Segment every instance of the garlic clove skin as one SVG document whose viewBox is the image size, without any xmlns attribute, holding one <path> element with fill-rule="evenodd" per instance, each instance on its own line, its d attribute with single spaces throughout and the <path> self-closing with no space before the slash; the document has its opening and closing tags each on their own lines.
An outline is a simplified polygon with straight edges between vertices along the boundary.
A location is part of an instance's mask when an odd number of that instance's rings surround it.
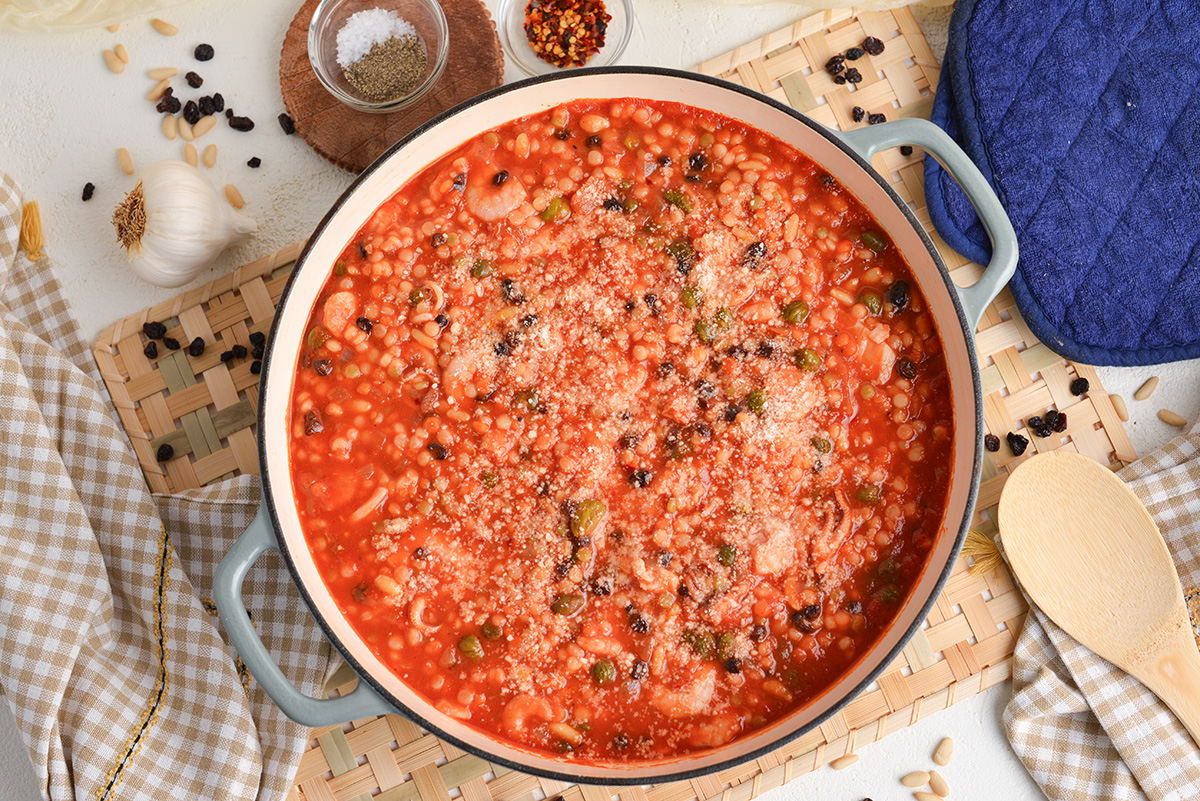
<svg viewBox="0 0 1200 801">
<path fill-rule="evenodd" d="M 231 208 L 208 178 L 183 161 L 166 160 L 148 166 L 141 174 L 139 183 L 116 210 L 113 221 L 133 272 L 141 278 L 160 287 L 177 287 L 189 283 L 214 261 L 229 245 L 245 239 L 258 228 L 255 221 Z"/>
</svg>

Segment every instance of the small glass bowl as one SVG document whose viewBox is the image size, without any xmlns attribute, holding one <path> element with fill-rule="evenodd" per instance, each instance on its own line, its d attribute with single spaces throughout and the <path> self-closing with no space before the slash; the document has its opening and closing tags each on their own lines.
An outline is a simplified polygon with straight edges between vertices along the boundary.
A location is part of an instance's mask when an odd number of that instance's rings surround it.
<svg viewBox="0 0 1200 801">
<path fill-rule="evenodd" d="M 525 13 L 529 0 L 500 0 L 497 9 L 497 17 L 500 36 L 505 51 L 518 68 L 529 75 L 540 75 L 569 71 L 572 67 L 557 67 L 540 58 L 531 47 L 524 29 Z M 633 9 L 632 0 L 603 0 L 610 17 L 605 36 L 605 45 L 582 66 L 599 67 L 612 65 L 620 58 L 629 42 L 633 28 Z"/>
<path fill-rule="evenodd" d="M 356 110 L 375 113 L 387 113 L 406 108 L 421 99 L 436 84 L 444 69 L 448 55 L 449 35 L 447 22 L 438 0 L 321 0 L 314 13 L 308 30 L 308 52 L 311 65 L 322 85 L 342 103 Z M 398 16 L 412 24 L 426 52 L 426 68 L 424 78 L 410 94 L 386 101 L 374 101 L 365 97 L 347 81 L 337 60 L 337 35 L 350 16 L 358 12 L 373 9 L 397 12 Z"/>
</svg>

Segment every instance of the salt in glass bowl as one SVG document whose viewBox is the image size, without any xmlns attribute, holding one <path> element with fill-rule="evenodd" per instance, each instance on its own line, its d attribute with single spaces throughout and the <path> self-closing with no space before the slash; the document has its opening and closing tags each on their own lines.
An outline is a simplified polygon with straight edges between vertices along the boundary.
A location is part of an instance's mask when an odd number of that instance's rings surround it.
<svg viewBox="0 0 1200 801">
<path fill-rule="evenodd" d="M 436 84 L 445 67 L 448 52 L 449 34 L 446 18 L 437 0 L 321 0 L 314 12 L 308 31 L 308 53 L 311 66 L 323 86 L 338 100 L 356 110 L 375 113 L 386 113 L 401 110 L 417 102 Z M 357 12 L 372 9 L 394 11 L 414 27 L 426 53 L 426 66 L 423 78 L 409 94 L 384 101 L 375 101 L 364 96 L 347 81 L 337 60 L 337 35 L 350 17 Z"/>
<path fill-rule="evenodd" d="M 500 0 L 497 9 L 497 18 L 500 38 L 506 53 L 517 67 L 529 75 L 541 75 L 568 71 L 574 67 L 558 67 L 540 58 L 530 45 L 524 28 L 526 8 L 530 0 Z M 633 26 L 633 9 L 632 0 L 604 0 L 607 12 L 611 17 L 606 30 L 604 46 L 581 67 L 601 67 L 613 65 L 623 53 L 631 37 Z"/>
</svg>

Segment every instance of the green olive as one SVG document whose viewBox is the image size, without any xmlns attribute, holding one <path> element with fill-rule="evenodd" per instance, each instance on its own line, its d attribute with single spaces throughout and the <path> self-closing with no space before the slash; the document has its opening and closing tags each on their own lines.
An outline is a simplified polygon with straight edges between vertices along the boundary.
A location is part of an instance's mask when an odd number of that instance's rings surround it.
<svg viewBox="0 0 1200 801">
<path fill-rule="evenodd" d="M 803 348 L 796 351 L 794 355 L 796 366 L 804 371 L 813 372 L 817 371 L 820 367 L 822 362 L 820 357 L 815 350 L 808 348 Z"/>
<path fill-rule="evenodd" d="M 681 302 L 685 308 L 694 309 L 703 304 L 705 297 L 705 292 L 701 287 L 694 285 L 689 285 L 684 287 L 681 293 Z"/>
<path fill-rule="evenodd" d="M 557 197 L 550 200 L 547 206 L 540 214 L 540 219 L 546 222 L 561 222 L 566 220 L 571 214 L 571 210 L 568 201 L 561 197 Z"/>
<path fill-rule="evenodd" d="M 748 409 L 752 412 L 760 416 L 765 414 L 768 396 L 765 390 L 760 388 L 754 388 L 746 395 L 746 404 Z"/>
<path fill-rule="evenodd" d="M 550 607 L 554 613 L 565 616 L 571 616 L 575 614 L 583 607 L 584 601 L 581 595 L 569 594 L 563 594 L 555 597 Z"/>
<path fill-rule="evenodd" d="M 879 488 L 873 485 L 867 484 L 859 488 L 855 496 L 859 502 L 868 505 L 876 505 L 883 499 Z"/>
<path fill-rule="evenodd" d="M 663 192 L 663 199 L 669 204 L 677 207 L 686 213 L 691 211 L 693 207 L 691 199 L 681 190 L 667 190 Z"/>
<path fill-rule="evenodd" d="M 718 659 L 723 662 L 736 655 L 736 636 L 730 632 L 723 632 L 716 638 L 716 655 Z"/>
<path fill-rule="evenodd" d="M 875 290 L 871 289 L 867 289 L 862 292 L 859 297 L 859 301 L 864 305 L 869 313 L 874 316 L 881 314 L 883 307 L 883 299 L 881 294 Z"/>
<path fill-rule="evenodd" d="M 872 231 L 867 231 L 862 233 L 861 237 L 863 244 L 876 253 L 883 251 L 887 246 L 887 242 L 880 233 Z"/>
<path fill-rule="evenodd" d="M 532 412 L 537 410 L 540 405 L 540 399 L 537 387 L 531 387 L 517 393 L 514 398 L 514 402 L 518 409 Z"/>
<path fill-rule="evenodd" d="M 491 263 L 487 259 L 478 258 L 473 263 L 471 269 L 471 277 L 478 279 L 490 276 L 493 272 L 493 268 Z"/>
<path fill-rule="evenodd" d="M 591 670 L 593 679 L 599 684 L 608 684 L 614 681 L 616 677 L 616 669 L 612 662 L 605 660 L 601 660 L 594 663 Z"/>
<path fill-rule="evenodd" d="M 736 547 L 730 544 L 723 544 L 718 550 L 717 560 L 722 565 L 729 568 L 735 564 L 737 557 L 737 551 Z"/>
<path fill-rule="evenodd" d="M 811 443 L 815 450 L 821 453 L 829 453 L 833 447 L 828 439 L 817 437 L 812 437 Z"/>
<path fill-rule="evenodd" d="M 585 500 L 576 505 L 570 516 L 570 526 L 572 535 L 577 538 L 588 535 L 592 531 L 603 516 L 606 510 L 605 504 L 598 500 Z"/>
<path fill-rule="evenodd" d="M 792 324 L 798 324 L 804 322 L 809 313 L 809 308 L 806 302 L 798 298 L 782 307 L 781 314 L 785 322 Z"/>
<path fill-rule="evenodd" d="M 481 627 L 481 632 L 487 640 L 497 640 L 502 636 L 503 632 L 501 627 L 491 623 L 484 623 Z"/>
<path fill-rule="evenodd" d="M 498 478 L 497 474 L 491 471 L 486 471 L 486 470 L 481 473 L 480 478 L 481 482 L 485 488 L 494 488 L 498 483 Z"/>
<path fill-rule="evenodd" d="M 726 307 L 722 307 L 714 314 L 713 321 L 714 325 L 723 330 L 729 328 L 732 324 L 734 320 L 732 311 Z"/>
<path fill-rule="evenodd" d="M 474 660 L 478 660 L 482 658 L 484 654 L 482 646 L 478 638 L 472 634 L 460 640 L 458 644 L 459 650 L 468 658 Z"/>
<path fill-rule="evenodd" d="M 698 339 L 705 344 L 710 344 L 716 340 L 716 333 L 715 326 L 707 320 L 699 319 L 695 321 L 693 328 Z"/>
</svg>

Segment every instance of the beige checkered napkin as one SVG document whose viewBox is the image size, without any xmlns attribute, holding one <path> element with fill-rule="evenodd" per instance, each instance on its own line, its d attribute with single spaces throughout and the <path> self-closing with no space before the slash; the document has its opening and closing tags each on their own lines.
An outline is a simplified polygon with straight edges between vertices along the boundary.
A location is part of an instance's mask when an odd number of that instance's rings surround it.
<svg viewBox="0 0 1200 801">
<path fill-rule="evenodd" d="M 1004 714 L 1008 735 L 1015 751 L 1052 801 L 1150 799 L 1154 801 L 1193 801 L 1200 798 L 1200 752 L 1178 720 L 1145 686 L 1073 640 L 1031 603 L 1030 612 L 1014 653 L 1013 697 Z M 1178 439 L 1119 473 L 1151 512 L 1164 536 L 1179 573 L 1196 628 L 1200 617 L 1200 460 L 1200 433 Z"/>
<path fill-rule="evenodd" d="M 0 172 L 0 680 L 46 796 L 55 799 L 285 799 L 308 733 L 286 719 L 239 667 L 222 636 L 208 597 L 212 568 L 253 516 L 258 487 L 247 479 L 180 496 L 155 498 L 149 493 L 124 434 L 115 422 L 47 260 L 32 264 L 14 251 L 21 208 L 16 186 Z M 246 598 L 264 640 L 301 691 L 313 693 L 329 669 L 330 652 L 281 567 L 263 563 L 248 576 Z"/>
</svg>

